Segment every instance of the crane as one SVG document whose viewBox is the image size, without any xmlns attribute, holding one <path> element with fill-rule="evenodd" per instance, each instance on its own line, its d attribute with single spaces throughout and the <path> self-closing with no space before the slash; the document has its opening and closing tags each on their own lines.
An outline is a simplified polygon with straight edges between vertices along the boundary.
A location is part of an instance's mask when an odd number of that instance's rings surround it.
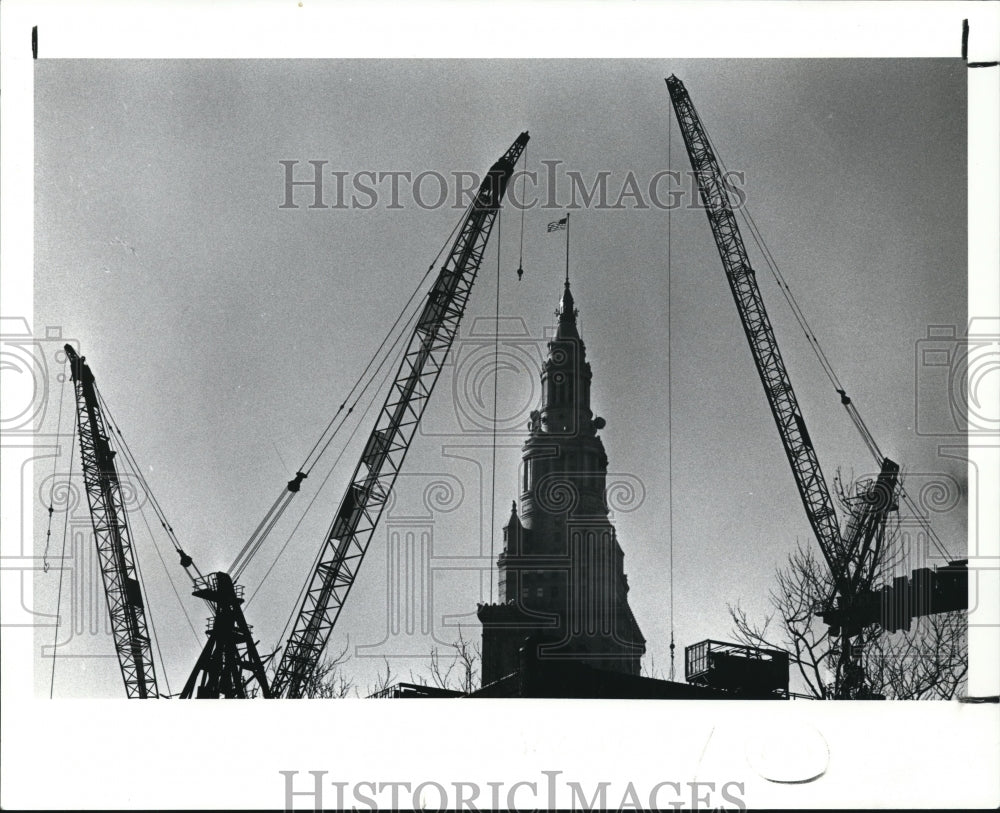
<svg viewBox="0 0 1000 813">
<path fill-rule="evenodd" d="M 180 699 L 246 699 L 257 695 L 268 699 L 271 695 L 264 667 L 248 624 L 242 611 L 243 587 L 235 584 L 227 572 L 219 571 L 196 580 L 194 595 L 205 600 L 213 610 L 206 633 L 206 643 L 180 695 Z"/>
<path fill-rule="evenodd" d="M 530 137 L 523 131 L 490 170 L 482 182 L 423 306 L 392 384 L 316 559 L 270 688 L 272 697 L 302 698 L 347 597 L 456 334 L 513 170 Z"/>
<path fill-rule="evenodd" d="M 455 241 L 427 297 L 393 383 L 320 552 L 274 680 L 270 685 L 243 609 L 243 591 L 228 571 L 192 576 L 195 596 L 204 599 L 212 611 L 206 632 L 207 641 L 179 697 L 186 698 L 302 697 L 349 591 L 456 334 L 511 175 L 530 137 L 524 131 L 488 172 L 462 220 Z M 66 346 L 78 397 L 79 432 L 86 484 L 119 658 L 129 697 L 158 697 L 141 592 L 127 520 L 105 422 L 91 371 L 70 345 Z M 161 517 L 186 571 L 194 562 L 178 545 L 169 524 Z M 299 491 L 306 473 L 300 471 L 287 485 L 285 498 Z"/>
<path fill-rule="evenodd" d="M 110 447 L 108 431 L 97 392 L 95 377 L 83 358 L 68 343 L 64 348 L 68 359 L 75 390 L 77 409 L 77 422 L 84 481 L 117 656 L 128 697 L 142 699 L 159 697 L 143 596 L 137 571 L 134 551 L 120 483 L 114 461 L 115 453 Z"/>
<path fill-rule="evenodd" d="M 141 584 L 115 460 L 116 453 L 110 446 L 111 431 L 115 425 L 98 394 L 95 378 L 90 368 L 69 344 L 65 349 L 76 391 L 79 436 L 85 483 L 116 648 L 128 698 L 164 698 L 158 690 Z M 180 557 L 180 565 L 186 570 L 193 568 L 194 595 L 204 599 L 211 609 L 206 644 L 180 696 L 184 698 L 243 698 L 257 694 L 269 696 L 264 669 L 242 611 L 242 591 L 224 572 L 201 576 L 191 557 L 181 549 L 140 471 L 134 470 Z M 135 464 L 126 446 L 125 465 Z"/>
<path fill-rule="evenodd" d="M 831 495 L 779 349 L 732 207 L 721 168 L 703 125 L 683 83 L 673 75 L 665 80 L 711 229 L 734 298 L 748 343 L 809 521 L 831 574 L 834 594 L 826 603 L 825 610 L 837 609 L 839 626 L 830 628 L 833 635 L 839 632 L 840 642 L 834 692 L 837 698 L 856 698 L 866 696 L 861 649 L 857 640 L 862 624 L 851 609 L 872 592 L 872 582 L 878 574 L 888 512 L 896 509 L 899 465 L 885 456 L 880 460 L 880 474 L 859 499 L 842 535 Z M 841 390 L 841 402 L 850 409 L 850 398 Z"/>
</svg>

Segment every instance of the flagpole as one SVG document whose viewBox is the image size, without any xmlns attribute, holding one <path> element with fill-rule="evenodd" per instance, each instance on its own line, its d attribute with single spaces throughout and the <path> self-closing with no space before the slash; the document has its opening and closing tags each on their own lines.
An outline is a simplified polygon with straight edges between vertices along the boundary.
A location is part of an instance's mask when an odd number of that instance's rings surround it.
<svg viewBox="0 0 1000 813">
<path fill-rule="evenodd" d="M 571 214 L 567 213 L 566 218 L 566 229 L 567 233 L 566 242 L 566 279 L 565 279 L 567 286 L 569 283 L 569 225 L 570 227 L 569 218 Z"/>
</svg>

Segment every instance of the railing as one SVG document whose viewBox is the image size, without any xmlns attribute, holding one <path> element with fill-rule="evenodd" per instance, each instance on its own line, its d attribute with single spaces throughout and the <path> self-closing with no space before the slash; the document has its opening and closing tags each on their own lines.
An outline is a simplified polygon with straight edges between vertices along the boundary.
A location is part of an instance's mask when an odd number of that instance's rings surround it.
<svg viewBox="0 0 1000 813">
<path fill-rule="evenodd" d="M 774 693 L 787 696 L 789 654 L 783 650 L 706 640 L 685 648 L 685 677 L 688 683 L 707 686 L 739 693 L 751 693 L 770 696 Z"/>
<path fill-rule="evenodd" d="M 392 699 L 426 697 L 460 697 L 465 696 L 463 692 L 419 684 L 400 682 L 386 687 L 368 696 L 367 699 Z"/>
</svg>

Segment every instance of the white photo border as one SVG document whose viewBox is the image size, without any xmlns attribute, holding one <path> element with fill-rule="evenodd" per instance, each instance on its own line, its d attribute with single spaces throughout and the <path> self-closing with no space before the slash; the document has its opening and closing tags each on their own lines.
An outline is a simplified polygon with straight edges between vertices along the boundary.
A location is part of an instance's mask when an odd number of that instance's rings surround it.
<svg viewBox="0 0 1000 813">
<path fill-rule="evenodd" d="M 413 704 L 340 700 L 335 718 L 320 701 L 254 704 L 251 715 L 242 703 L 142 704 L 100 701 L 50 701 L 33 696 L 29 629 L 7 627 L 2 637 L 2 805 L 7 808 L 279 808 L 285 804 L 285 771 L 298 771 L 296 790 L 309 790 L 311 771 L 327 771 L 323 781 L 404 781 L 544 783 L 543 771 L 562 771 L 564 779 L 648 788 L 664 781 L 743 781 L 743 798 L 749 807 L 992 807 L 1000 803 L 1000 706 L 994 703 L 785 703 L 480 700 L 454 713 L 454 701 L 428 700 Z M 960 55 L 963 19 L 970 20 L 969 61 L 998 60 L 999 4 L 955 2 L 800 3 L 796 2 L 633 3 L 555 2 L 481 3 L 421 2 L 95 3 L 6 1 L 0 9 L 2 164 L 0 175 L 0 300 L 4 317 L 31 314 L 33 253 L 33 95 L 31 31 L 37 25 L 39 58 L 517 57 L 524 58 L 746 57 L 939 57 Z M 969 69 L 969 318 L 1000 319 L 998 167 L 1000 68 Z M 970 696 L 996 696 L 1000 677 L 997 504 L 983 495 L 1000 493 L 1000 442 L 969 447 L 978 470 L 980 500 L 970 499 L 970 569 L 993 562 L 979 580 L 982 623 L 970 627 Z M 761 779 L 748 765 L 747 752 L 759 732 L 793 724 L 819 731 L 829 750 L 829 768 L 818 780 L 804 784 L 776 784 Z M 31 539 L 31 515 L 7 486 L 2 489 L 3 558 L 21 557 L 21 539 Z M 5 483 L 22 475 L 6 453 Z M 533 722 L 529 727 L 496 724 L 515 715 Z M 526 16 L 534 22 L 516 34 L 508 22 Z M 296 806 L 312 808 L 309 794 L 296 798 Z"/>
</svg>

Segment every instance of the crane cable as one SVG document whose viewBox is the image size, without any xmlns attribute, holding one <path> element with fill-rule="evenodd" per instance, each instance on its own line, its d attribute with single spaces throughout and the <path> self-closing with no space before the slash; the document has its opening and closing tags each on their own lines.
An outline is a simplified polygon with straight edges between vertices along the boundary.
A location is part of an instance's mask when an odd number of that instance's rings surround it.
<svg viewBox="0 0 1000 813">
<path fill-rule="evenodd" d="M 797 322 L 803 331 L 806 339 L 835 390 L 844 397 L 844 389 L 832 366 L 807 322 L 803 313 L 792 293 L 778 266 L 757 227 L 756 223 L 750 214 L 748 205 L 744 203 L 737 210 L 743 218 L 772 275 L 776 281 Z M 725 175 L 729 176 L 729 171 L 717 147 L 706 130 L 705 135 Z M 882 463 L 880 458 L 877 462 Z"/>
<path fill-rule="evenodd" d="M 525 211 L 527 207 L 525 201 L 526 181 L 528 173 L 527 168 L 528 145 L 526 144 L 524 150 L 524 168 L 522 171 L 522 198 L 520 202 L 521 209 L 520 228 L 520 235 L 519 262 L 517 272 L 518 281 L 520 281 L 523 275 L 523 253 L 524 231 Z"/>
<path fill-rule="evenodd" d="M 292 481 L 285 488 L 251 535 L 227 571 L 237 581 L 265 542 L 298 491 L 300 483 L 314 468 L 331 443 L 334 437 L 342 428 L 353 413 L 356 407 L 390 355 L 386 354 L 349 406 L 347 399 L 341 404 L 334 421 L 340 416 L 339 421 L 313 461 L 307 466 L 303 466 Z M 380 354 L 386 342 L 398 324 L 398 317 L 376 352 Z M 353 394 L 362 379 L 360 377 L 348 393 L 349 398 Z M 312 457 L 322 441 L 322 437 L 314 446 L 308 457 Z M 398 346 L 399 336 L 390 346 L 390 353 Z M 374 356 L 361 376 L 366 376 L 370 369 Z M 332 420 L 324 431 L 324 437 L 333 424 Z M 412 304 L 408 301 L 404 310 Z"/>
<path fill-rule="evenodd" d="M 462 218 L 456 223 L 422 276 L 364 369 L 306 457 L 294 480 L 290 481 L 236 557 L 228 571 L 234 580 L 238 579 L 259 551 L 290 503 L 302 480 L 314 469 L 333 441 L 388 361 L 395 358 L 404 338 L 412 333 L 411 327 L 420 312 L 419 307 L 412 311 L 398 332 L 397 328 L 412 306 L 421 299 L 421 290 L 462 223 L 476 202 L 474 197 L 464 210 Z M 267 570 L 251 596 L 252 600 L 292 539 L 290 534 Z M 332 473 L 332 467 L 291 532 L 298 528 Z M 356 426 L 332 465 L 336 466 L 357 430 Z M 347 406 L 353 395 L 355 399 Z"/>
<path fill-rule="evenodd" d="M 285 541 L 253 592 L 245 603 L 248 607 L 271 573 L 290 543 L 304 519 L 324 488 L 356 434 L 371 411 L 379 394 L 384 388 L 392 371 L 401 359 L 405 348 L 397 342 L 392 349 L 396 352 L 391 356 L 386 356 L 394 362 L 387 366 L 382 379 L 374 390 L 367 404 L 361 412 L 358 423 L 354 426 L 342 448 L 330 467 L 310 501 L 289 533 Z M 308 583 L 304 583 L 296 600 L 295 607 L 300 604 Z M 322 551 L 322 546 L 317 552 L 311 572 L 314 571 Z M 412 324 L 417 315 L 415 311 L 408 321 L 406 327 Z M 278 639 L 284 641 L 284 631 Z M 291 616 L 286 624 L 286 630 L 292 619 Z"/>
<path fill-rule="evenodd" d="M 186 574 L 193 584 L 203 576 L 194 561 L 182 548 L 171 525 L 148 483 L 120 427 L 116 421 L 105 399 L 95 385 L 95 391 L 104 416 L 109 427 L 117 437 L 126 463 L 135 476 L 146 495 L 160 524 L 178 555 L 180 563 Z M 193 569 L 197 576 L 191 574 L 190 569 Z"/>
<path fill-rule="evenodd" d="M 50 486 L 48 512 L 48 520 L 45 545 L 42 558 L 43 562 L 43 572 L 47 573 L 50 567 L 47 557 L 50 543 L 54 508 L 54 495 L 59 457 L 58 444 L 53 459 L 53 468 Z M 56 430 L 56 438 L 58 439 L 61 428 L 61 418 L 66 382 L 68 376 L 63 372 L 60 394 Z M 68 512 L 68 501 L 67 503 L 67 514 Z M 75 436 L 75 429 L 73 435 Z"/>
<path fill-rule="evenodd" d="M 227 571 L 235 581 L 240 577 L 262 546 L 300 488 L 301 483 L 313 470 L 344 425 L 385 362 L 406 332 L 406 326 L 393 340 L 393 335 L 408 310 L 419 297 L 424 284 L 452 240 L 458 228 L 475 203 L 474 197 L 464 210 L 463 218 L 456 223 L 403 306 L 377 348 L 311 449 L 307 454 L 295 476 L 280 493 L 234 559 Z M 389 349 L 387 353 L 383 353 L 388 343 Z M 379 365 L 371 372 L 377 361 Z M 357 391 L 357 396 L 351 401 Z"/>
<path fill-rule="evenodd" d="M 312 470 L 319 458 L 326 450 L 339 428 L 334 429 L 330 437 L 317 453 L 325 435 L 344 408 L 347 402 L 360 384 L 375 362 L 408 309 L 419 296 L 425 282 L 454 236 L 465 217 L 475 204 L 475 198 L 466 207 L 463 214 L 463 218 L 456 223 L 415 287 L 409 298 L 400 311 L 386 335 L 373 355 L 334 416 L 307 456 L 302 469 L 307 474 Z M 394 343 L 399 341 L 400 335 Z M 372 375 L 377 375 L 377 371 Z"/>
<path fill-rule="evenodd" d="M 777 284 L 825 373 L 839 396 L 842 404 L 865 444 L 879 466 L 883 465 L 884 457 L 874 437 L 840 380 L 807 321 L 785 278 L 750 213 L 748 205 L 744 204 L 738 210 L 751 233 L 752 238 L 760 251 L 771 274 Z M 900 483 L 900 494 L 931 541 L 946 560 L 950 560 L 951 555 Z M 723 171 L 728 175 L 728 170 L 714 142 L 706 131 L 706 137 Z"/>
<path fill-rule="evenodd" d="M 352 430 L 330 467 L 316 492 L 292 529 L 272 563 L 265 573 L 251 597 L 255 595 L 278 561 L 336 468 L 356 434 L 370 414 L 377 397 L 384 387 L 393 369 L 397 367 L 405 351 L 405 347 L 398 339 L 390 349 L 391 354 L 386 356 L 375 371 L 376 376 L 385 365 L 385 371 L 380 382 L 373 391 L 370 399 L 360 414 L 359 420 Z M 364 394 L 375 379 L 373 377 L 360 393 L 354 403 L 355 408 Z M 414 311 L 404 327 L 405 331 L 414 321 L 419 311 Z M 319 548 L 313 570 L 318 563 L 322 548 Z"/>
<path fill-rule="evenodd" d="M 497 410 L 497 403 L 499 376 L 499 335 L 500 301 L 501 247 L 501 230 L 502 208 L 497 213 L 496 223 L 497 229 L 497 259 L 494 336 L 494 361 L 493 370 L 494 374 L 492 428 L 491 498 L 490 516 L 491 520 L 489 574 L 490 588 L 489 586 L 490 605 L 493 601 L 495 533 L 496 517 L 495 513 L 496 485 Z"/>
<path fill-rule="evenodd" d="M 499 332 L 500 310 L 501 256 L 502 232 L 502 204 L 497 211 L 496 225 L 497 229 L 497 260 L 494 333 L 494 377 L 492 425 L 491 492 L 491 507 L 490 511 L 491 523 L 489 573 L 490 589 L 489 587 L 490 603 L 493 603 L 495 535 L 496 514 L 495 510 L 496 490 L 497 413 L 499 374 Z M 519 245 L 519 262 L 517 272 L 519 282 L 523 274 L 523 251 L 525 207 L 524 196 L 527 173 L 527 145 L 526 145 L 523 159 L 524 167 L 522 178 L 522 194 Z"/>
<path fill-rule="evenodd" d="M 67 500 L 67 510 L 65 511 L 63 537 L 60 560 L 58 589 L 57 590 L 57 603 L 52 646 L 52 662 L 50 678 L 50 699 L 52 699 L 54 690 L 54 682 L 57 653 L 59 628 L 61 621 L 61 603 L 63 579 L 65 571 L 65 555 L 68 532 L 69 505 Z M 72 477 L 75 449 L 75 442 L 78 434 L 75 430 L 72 434 L 69 468 L 67 478 L 67 485 Z"/>
<path fill-rule="evenodd" d="M 672 435 L 672 379 L 671 342 L 671 312 L 672 302 L 671 289 L 672 267 L 672 206 L 667 206 L 667 303 L 666 334 L 668 375 L 667 376 L 667 432 L 668 446 L 667 453 L 668 499 L 669 602 L 670 618 L 670 639 L 669 650 L 670 654 L 669 681 L 675 681 L 674 570 L 673 560 L 674 544 L 673 520 Z M 668 171 L 672 169 L 672 151 L 673 129 L 670 125 L 670 111 L 668 108 Z"/>
<path fill-rule="evenodd" d="M 833 367 L 808 323 L 786 280 L 764 240 L 748 208 L 742 207 L 740 212 L 771 273 L 825 373 L 839 396 L 842 404 L 869 451 L 878 465 L 882 464 L 884 456 L 871 432 L 837 376 Z"/>
<path fill-rule="evenodd" d="M 159 548 L 155 543 L 155 538 L 144 509 L 140 504 L 139 511 L 150 538 L 154 540 L 153 548 L 157 555 L 167 575 L 170 586 L 185 616 L 189 627 L 197 642 L 201 644 L 201 639 L 196 630 L 185 605 L 180 596 L 170 570 Z"/>
<path fill-rule="evenodd" d="M 378 386 L 374 389 L 368 403 L 362 412 L 362 416 L 351 432 L 347 440 L 309 504 L 290 533 L 271 566 L 265 574 L 257 588 L 247 601 L 247 607 L 260 589 L 292 539 L 305 516 L 316 500 L 340 461 L 351 441 L 364 422 L 363 418 L 370 414 L 380 394 L 389 381 L 393 370 L 404 355 L 406 346 L 401 344 L 393 358 L 394 363 L 388 366 Z M 293 605 L 293 610 L 277 640 L 286 642 L 289 629 L 297 615 L 294 608 L 301 606 L 310 583 L 307 579 L 301 587 Z M 323 545 L 318 548 L 309 572 L 315 573 L 323 552 Z M 276 670 L 278 665 L 275 661 L 270 666 Z M 412 322 L 416 317 L 416 312 L 409 321 Z"/>
<path fill-rule="evenodd" d="M 191 557 L 182 549 L 174 531 L 150 487 L 121 429 L 102 394 L 95 384 L 95 391 L 106 423 L 112 431 L 108 442 L 114 441 L 129 471 L 136 479 L 172 545 L 179 556 L 180 562 L 193 585 L 203 576 Z M 182 601 L 172 574 L 161 552 L 144 507 L 140 501 L 139 512 L 158 558 L 167 576 L 168 582 L 183 613 L 196 642 L 201 640 L 188 612 L 186 604 Z M 152 612 L 147 606 L 144 610 L 149 622 L 152 642 L 156 649 L 160 664 L 160 669 L 168 694 L 172 694 L 166 665 Z M 141 567 L 141 557 L 133 554 L 133 562 L 144 595 L 149 595 Z M 127 511 L 122 513 L 131 539 L 135 539 L 131 529 L 131 520 Z M 198 577 L 193 576 L 189 568 L 194 570 Z"/>
<path fill-rule="evenodd" d="M 156 650 L 160 663 L 160 669 L 168 694 L 172 693 L 170 687 L 166 666 L 155 625 L 153 613 L 150 608 L 145 606 L 140 609 L 148 622 L 151 641 Z M 149 595 L 143 575 L 139 557 L 133 552 L 133 565 L 144 597 Z M 131 529 L 131 521 L 127 512 L 123 511 L 123 516 L 130 540 L 134 541 L 135 537 Z M 133 630 L 133 646 L 139 630 Z M 144 522 L 146 521 L 145 514 L 141 512 Z M 154 549 L 157 547 L 154 542 Z"/>
<path fill-rule="evenodd" d="M 785 279 L 773 258 L 748 210 L 744 207 L 741 211 L 746 223 L 750 226 L 753 237 L 765 258 L 767 264 L 784 295 L 829 378 L 834 385 L 842 403 L 877 465 L 881 466 L 885 457 L 853 401 L 847 394 L 828 359 L 807 322 Z M 929 539 L 946 560 L 950 560 L 951 555 L 900 483 L 900 494 L 927 534 Z"/>
<path fill-rule="evenodd" d="M 420 312 L 419 308 L 413 311 L 388 353 L 379 365 L 379 370 L 391 356 L 394 363 L 388 366 L 382 380 L 374 391 L 370 400 L 364 411 L 365 416 L 372 409 L 378 395 L 384 388 L 393 369 L 397 367 L 406 351 L 408 343 L 402 341 L 404 337 L 412 335 L 411 327 L 415 322 Z M 362 423 L 358 421 L 319 488 L 294 527 L 258 586 L 247 601 L 247 607 L 257 594 L 285 550 L 302 521 L 330 477 Z M 397 323 L 415 298 L 427 277 L 460 228 L 467 220 L 475 204 L 476 198 L 473 198 L 457 221 L 396 321 Z M 311 581 L 305 580 L 295 600 L 294 607 L 301 606 Z M 294 608 L 277 640 L 284 641 L 296 616 Z M 323 546 L 319 547 L 309 573 L 315 573 L 323 553 Z M 378 372 L 377 368 L 369 382 L 369 385 Z M 359 394 L 358 401 L 364 392 Z"/>
</svg>

